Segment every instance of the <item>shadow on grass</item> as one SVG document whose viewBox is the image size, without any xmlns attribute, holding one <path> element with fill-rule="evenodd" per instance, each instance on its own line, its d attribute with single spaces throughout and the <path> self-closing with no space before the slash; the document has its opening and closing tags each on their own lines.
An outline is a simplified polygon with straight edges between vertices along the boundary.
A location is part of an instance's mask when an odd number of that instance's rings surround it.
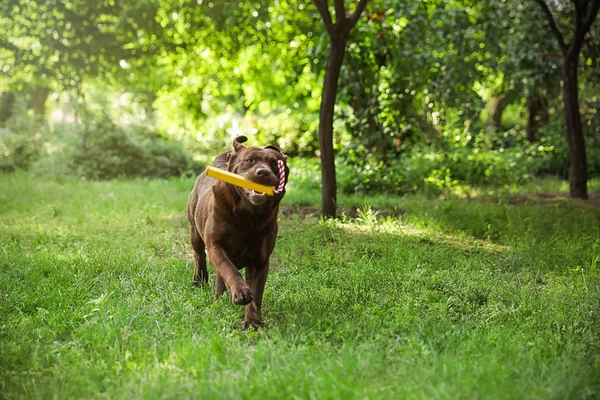
<svg viewBox="0 0 600 400">
<path fill-rule="evenodd" d="M 368 221 L 352 219 L 320 221 L 313 213 L 284 214 L 266 294 L 265 307 L 269 325 L 294 337 L 303 336 L 306 341 L 323 340 L 334 343 L 345 338 L 385 332 L 399 334 L 428 326 L 428 334 L 446 334 L 448 330 L 463 329 L 461 323 L 483 328 L 490 320 L 503 323 L 516 318 L 512 313 L 517 309 L 525 314 L 540 312 L 550 318 L 543 301 L 558 302 L 564 297 L 563 280 L 582 281 L 571 271 L 579 265 L 591 262 L 596 251 L 589 241 L 597 241 L 596 228 L 587 224 L 577 237 L 563 234 L 590 215 L 579 216 L 576 209 L 565 210 L 538 206 L 523 210 L 508 204 L 476 204 L 477 210 L 467 200 L 448 202 L 439 202 L 425 213 L 418 215 L 419 207 L 408 203 L 406 214 L 399 218 L 384 217 Z M 498 236 L 482 235 L 485 239 L 475 237 L 477 231 L 455 227 L 480 223 L 488 217 L 489 223 L 503 225 L 497 228 Z M 546 232 L 553 217 L 568 226 Z M 537 217 L 544 220 L 535 227 Z"/>
</svg>

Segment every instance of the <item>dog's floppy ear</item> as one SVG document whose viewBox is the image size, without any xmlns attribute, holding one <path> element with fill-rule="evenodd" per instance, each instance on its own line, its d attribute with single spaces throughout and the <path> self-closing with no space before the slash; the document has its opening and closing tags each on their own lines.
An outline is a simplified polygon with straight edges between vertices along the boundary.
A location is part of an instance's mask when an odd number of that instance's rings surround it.
<svg viewBox="0 0 600 400">
<path fill-rule="evenodd" d="M 284 154 L 282 150 L 278 147 L 273 145 L 267 145 L 269 146 L 265 146 L 264 149 L 271 149 L 276 151 L 282 154 L 284 158 L 284 160 L 287 160 L 287 155 Z"/>
<path fill-rule="evenodd" d="M 245 136 L 237 136 L 233 141 L 233 145 L 235 152 L 239 152 L 240 151 L 245 147 L 242 143 L 246 142 L 249 139 Z"/>
<path fill-rule="evenodd" d="M 283 153 L 279 147 L 272 145 L 267 145 L 269 146 L 265 146 L 264 149 L 271 149 L 283 154 Z"/>
<path fill-rule="evenodd" d="M 228 168 L 230 163 L 235 157 L 236 159 L 237 155 L 235 151 L 233 151 L 226 154 L 226 161 Z"/>
</svg>

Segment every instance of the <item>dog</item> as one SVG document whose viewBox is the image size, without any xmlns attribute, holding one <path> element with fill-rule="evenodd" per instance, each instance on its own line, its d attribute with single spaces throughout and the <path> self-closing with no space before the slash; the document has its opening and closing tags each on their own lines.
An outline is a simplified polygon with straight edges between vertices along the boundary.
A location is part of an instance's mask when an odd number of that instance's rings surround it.
<svg viewBox="0 0 600 400">
<path fill-rule="evenodd" d="M 194 252 L 195 268 L 193 281 L 195 285 L 206 284 L 208 280 L 206 254 L 216 273 L 215 299 L 219 298 L 227 288 L 231 291 L 232 303 L 245 306 L 245 328 L 262 326 L 261 309 L 264 288 L 269 270 L 269 258 L 275 247 L 278 230 L 277 218 L 280 202 L 285 194 L 285 185 L 281 192 L 271 196 L 242 188 L 207 176 L 203 172 L 198 178 L 188 200 L 188 217 L 191 233 L 191 242 Z M 233 141 L 233 151 L 220 153 L 213 162 L 213 166 L 242 176 L 250 180 L 264 185 L 277 187 L 281 181 L 278 169 L 278 161 L 283 160 L 286 185 L 289 177 L 289 169 L 287 165 L 287 157 L 277 146 L 255 147 L 247 147 L 242 144 L 248 140 L 246 136 L 238 136 Z M 246 281 L 244 281 L 239 270 L 246 267 Z"/>
</svg>

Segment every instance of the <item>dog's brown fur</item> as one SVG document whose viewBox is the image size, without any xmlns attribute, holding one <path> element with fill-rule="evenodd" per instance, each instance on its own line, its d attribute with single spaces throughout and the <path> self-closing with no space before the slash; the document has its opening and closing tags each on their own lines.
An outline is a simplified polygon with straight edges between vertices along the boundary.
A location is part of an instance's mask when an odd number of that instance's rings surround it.
<svg viewBox="0 0 600 400">
<path fill-rule="evenodd" d="M 188 200 L 188 217 L 191 229 L 191 241 L 194 252 L 195 265 L 194 284 L 206 283 L 208 279 L 205 252 L 205 248 L 209 260 L 216 272 L 215 299 L 219 298 L 228 287 L 231 291 L 232 303 L 245 306 L 245 326 L 262 326 L 261 309 L 263 293 L 269 269 L 269 258 L 274 248 L 278 229 L 277 219 L 279 204 L 285 193 L 285 189 L 275 196 L 255 195 L 244 189 L 209 177 L 203 172 L 197 180 Z M 286 161 L 287 157 L 276 146 L 258 147 L 246 147 L 242 144 L 248 140 L 245 136 L 239 136 L 233 140 L 234 151 L 230 152 L 223 152 L 216 157 L 213 166 L 241 175 L 252 181 L 271 186 L 277 186 L 279 182 L 277 167 L 277 160 Z M 246 283 L 238 271 L 246 266 Z M 286 165 L 286 184 L 289 174 L 289 170 Z"/>
</svg>

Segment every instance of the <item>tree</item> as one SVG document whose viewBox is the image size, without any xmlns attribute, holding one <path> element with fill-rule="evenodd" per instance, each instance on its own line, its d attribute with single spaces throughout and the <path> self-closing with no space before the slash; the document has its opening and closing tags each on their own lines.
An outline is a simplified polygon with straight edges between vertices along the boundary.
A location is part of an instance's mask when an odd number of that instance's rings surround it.
<svg viewBox="0 0 600 400">
<path fill-rule="evenodd" d="M 563 91 L 563 99 L 565 119 L 565 132 L 569 149 L 570 163 L 569 172 L 570 194 L 572 198 L 588 199 L 587 180 L 588 175 L 585 142 L 582 128 L 578 94 L 578 66 L 580 54 L 585 37 L 589 31 L 600 9 L 600 0 L 571 0 L 575 8 L 574 33 L 570 41 L 566 42 L 547 3 L 543 0 L 535 0 L 541 8 L 547 19 L 550 29 L 556 40 L 562 53 L 563 65 L 562 69 Z"/>
<path fill-rule="evenodd" d="M 336 213 L 337 191 L 335 169 L 335 161 L 333 145 L 333 119 L 340 72 L 346 48 L 347 41 L 350 31 L 355 25 L 366 6 L 367 0 L 359 0 L 354 12 L 347 17 L 344 0 L 334 0 L 335 16 L 335 24 L 332 20 L 328 5 L 328 0 L 312 0 L 322 17 L 329 37 L 329 53 L 325 69 L 325 73 L 320 110 L 319 135 L 321 163 L 322 187 L 322 216 L 327 217 L 335 217 Z"/>
<path fill-rule="evenodd" d="M 307 100 L 311 100 L 316 85 L 312 69 L 316 51 L 313 35 L 315 12 L 297 12 L 310 7 L 310 0 L 255 1 L 230 1 L 187 3 L 185 7 L 164 1 L 166 23 L 172 20 L 172 15 L 177 13 L 177 24 L 165 27 L 165 36 L 182 42 L 179 51 L 161 54 L 158 63 L 164 71 L 170 72 L 170 81 L 160 90 L 157 104 L 165 120 L 165 125 L 171 126 L 185 120 L 186 127 L 182 131 L 199 131 L 197 124 L 210 115 L 230 113 L 240 115 L 266 115 L 270 114 L 300 112 Z M 316 113 L 317 105 L 313 106 L 311 101 L 311 113 Z"/>
<path fill-rule="evenodd" d="M 0 3 L 0 64 L 5 75 L 0 80 L 0 92 L 28 94 L 32 99 L 30 106 L 40 118 L 44 117 L 46 100 L 51 90 L 61 91 L 76 90 L 80 92 L 84 79 L 94 78 L 127 86 L 132 86 L 143 91 L 155 90 L 165 80 L 164 76 L 156 77 L 155 71 L 151 71 L 156 54 L 174 50 L 178 45 L 162 35 L 165 30 L 157 20 L 160 8 L 155 0 L 137 0 L 129 2 L 90 2 L 83 0 L 67 2 L 56 0 L 9 0 Z"/>
<path fill-rule="evenodd" d="M 352 43 L 348 48 L 341 77 L 338 102 L 347 105 L 343 110 L 348 116 L 345 121 L 354 142 L 349 151 L 373 154 L 376 160 L 383 162 L 399 157 L 413 144 L 443 146 L 448 141 L 454 144 L 456 135 L 468 135 L 470 124 L 474 122 L 472 131 L 479 131 L 478 116 L 484 102 L 476 87 L 485 85 L 495 70 L 496 61 L 487 42 L 498 41 L 498 31 L 505 32 L 505 27 L 488 33 L 492 26 L 488 21 L 489 9 L 475 3 L 458 0 L 443 2 L 400 2 L 392 0 L 371 0 L 363 22 L 351 32 Z"/>
</svg>

